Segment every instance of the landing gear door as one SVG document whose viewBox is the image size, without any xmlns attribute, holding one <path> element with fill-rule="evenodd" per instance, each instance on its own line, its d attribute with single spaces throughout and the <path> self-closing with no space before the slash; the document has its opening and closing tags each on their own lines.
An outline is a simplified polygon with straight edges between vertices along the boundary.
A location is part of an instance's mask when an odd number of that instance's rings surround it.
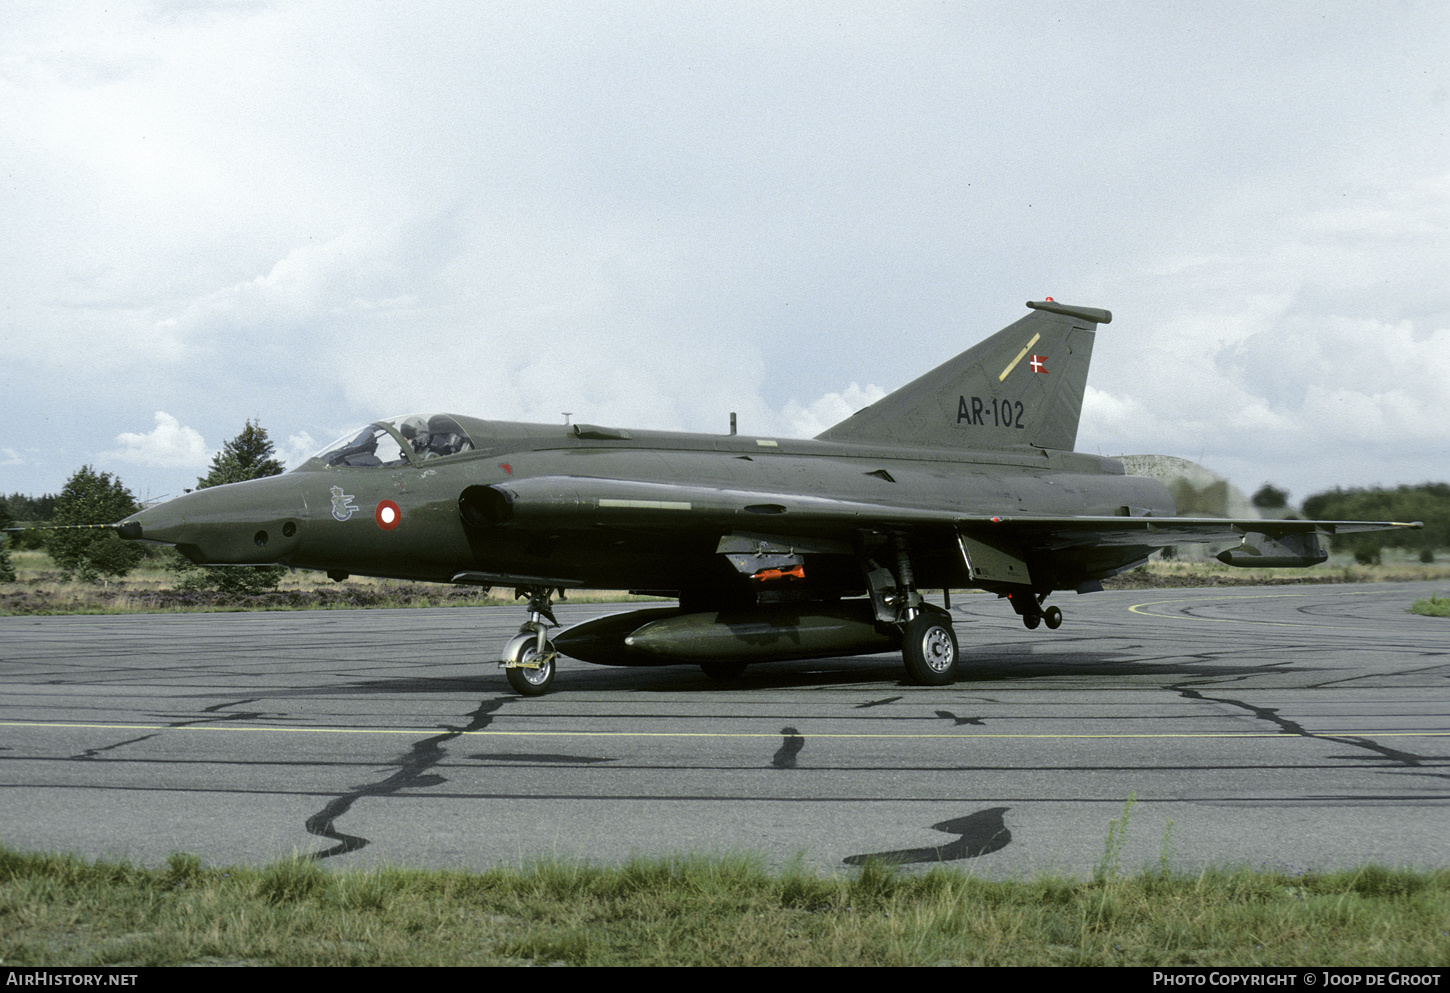
<svg viewBox="0 0 1450 993">
<path fill-rule="evenodd" d="M 990 582 L 997 583 L 1007 583 L 1028 586 L 1032 583 L 1026 563 L 1012 552 L 988 544 L 970 536 L 959 532 L 958 542 L 970 580 L 974 583 Z"/>
</svg>

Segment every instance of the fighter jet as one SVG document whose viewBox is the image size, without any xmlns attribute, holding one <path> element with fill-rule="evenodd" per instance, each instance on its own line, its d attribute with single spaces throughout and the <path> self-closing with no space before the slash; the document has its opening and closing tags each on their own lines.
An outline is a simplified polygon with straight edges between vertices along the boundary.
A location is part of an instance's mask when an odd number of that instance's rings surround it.
<svg viewBox="0 0 1450 993">
<path fill-rule="evenodd" d="M 345 578 L 351 574 L 507 588 L 528 599 L 528 618 L 499 655 L 514 690 L 532 696 L 549 690 L 560 653 L 588 662 L 624 666 L 699 665 L 714 678 L 736 677 L 749 665 L 779 660 L 900 651 L 910 683 L 950 684 L 961 658 L 950 611 L 924 599 L 924 591 L 978 588 L 998 594 L 1030 629 L 1060 627 L 1063 611 L 1044 602 L 1055 591 L 1099 591 L 1103 579 L 1140 565 L 1158 548 L 1189 542 L 1239 542 L 1219 557 L 1234 565 L 1301 566 L 1325 560 L 1321 536 L 1413 525 L 1384 522 L 1314 522 L 1178 518 L 1168 490 L 1155 479 L 1127 474 L 1117 460 L 1073 451 L 1095 334 L 1111 313 L 1048 300 L 1028 303 L 1028 315 L 810 440 L 629 430 L 583 423 L 550 426 L 485 420 L 445 413 L 388 418 L 349 433 L 285 475 L 201 490 L 132 515 L 116 526 L 123 538 L 169 544 L 200 565 L 283 564 Z M 572 588 L 627 590 L 673 598 L 678 604 L 609 615 L 554 633 L 553 594 Z"/>
</svg>

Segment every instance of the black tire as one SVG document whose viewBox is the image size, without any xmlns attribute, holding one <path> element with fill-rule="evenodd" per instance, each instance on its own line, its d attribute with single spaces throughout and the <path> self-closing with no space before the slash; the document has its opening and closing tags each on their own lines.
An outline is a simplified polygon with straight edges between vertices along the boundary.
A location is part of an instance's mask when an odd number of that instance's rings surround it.
<svg viewBox="0 0 1450 993">
<path fill-rule="evenodd" d="M 903 659 L 909 682 L 919 685 L 947 685 L 955 679 L 958 663 L 958 644 L 950 621 L 932 614 L 923 614 L 908 623 L 903 636 Z"/>
<path fill-rule="evenodd" d="M 551 642 L 545 641 L 546 660 L 540 664 L 538 668 L 528 668 L 511 666 L 506 669 L 507 678 L 511 687 L 522 696 L 541 696 L 549 691 L 555 674 L 555 649 Z M 536 643 L 531 643 L 524 646 L 518 655 L 518 661 L 528 661 L 539 654 Z"/>
<path fill-rule="evenodd" d="M 1044 614 L 1044 619 L 1047 626 L 1050 630 L 1055 630 L 1061 626 L 1063 618 L 1061 610 L 1055 606 L 1047 608 Z"/>
<path fill-rule="evenodd" d="M 1032 630 L 1036 629 L 1039 625 L 1043 616 L 1035 613 L 1033 614 L 1022 614 L 1022 620 L 1024 625 L 1027 629 Z"/>
<path fill-rule="evenodd" d="M 740 678 L 746 670 L 748 663 L 729 660 L 714 660 L 700 663 L 700 667 L 707 677 L 715 681 L 728 681 Z"/>
</svg>

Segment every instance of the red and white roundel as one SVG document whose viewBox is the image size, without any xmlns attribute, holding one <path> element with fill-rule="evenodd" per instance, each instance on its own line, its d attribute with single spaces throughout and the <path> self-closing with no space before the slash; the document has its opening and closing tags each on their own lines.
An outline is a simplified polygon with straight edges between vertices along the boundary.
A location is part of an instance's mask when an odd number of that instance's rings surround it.
<svg viewBox="0 0 1450 993">
<path fill-rule="evenodd" d="M 391 500 L 383 500 L 377 506 L 375 512 L 375 518 L 379 527 L 384 530 L 393 530 L 398 526 L 401 520 L 401 511 L 399 505 Z"/>
</svg>

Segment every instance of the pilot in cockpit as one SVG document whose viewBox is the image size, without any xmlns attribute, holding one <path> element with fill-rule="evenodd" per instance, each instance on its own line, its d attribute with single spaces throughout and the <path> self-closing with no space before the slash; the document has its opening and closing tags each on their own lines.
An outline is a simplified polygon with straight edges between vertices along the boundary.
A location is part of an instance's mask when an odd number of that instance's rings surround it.
<svg viewBox="0 0 1450 993">
<path fill-rule="evenodd" d="M 413 452 L 423 459 L 431 457 L 430 446 L 431 435 L 427 423 L 422 417 L 414 415 L 404 419 L 399 426 L 399 431 L 412 448 Z"/>
</svg>

